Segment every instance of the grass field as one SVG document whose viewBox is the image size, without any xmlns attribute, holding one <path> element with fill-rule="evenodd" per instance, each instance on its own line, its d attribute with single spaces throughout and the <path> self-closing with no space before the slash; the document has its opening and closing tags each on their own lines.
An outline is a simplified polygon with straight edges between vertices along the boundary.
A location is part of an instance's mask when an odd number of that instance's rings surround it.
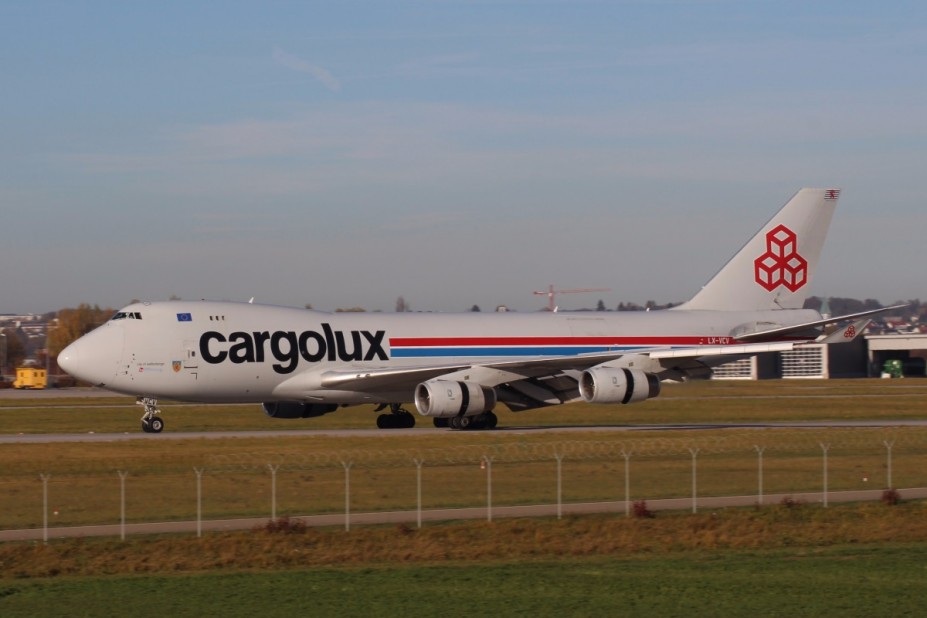
<svg viewBox="0 0 927 618">
<path fill-rule="evenodd" d="M 630 454 L 631 497 L 636 500 L 691 496 L 692 451 L 697 449 L 698 495 L 748 495 L 758 491 L 758 446 L 763 449 L 763 483 L 765 493 L 816 491 L 822 488 L 822 444 L 828 447 L 828 487 L 833 491 L 881 488 L 889 484 L 887 443 L 892 445 L 892 486 L 899 487 L 927 486 L 927 428 L 740 429 L 687 431 L 670 427 L 657 431 L 621 432 L 451 432 L 393 435 L 383 431 L 346 436 L 260 436 L 233 439 L 185 440 L 154 439 L 93 443 L 3 444 L 0 453 L 0 530 L 42 525 L 41 474 L 49 475 L 50 525 L 61 526 L 119 522 L 120 490 L 118 471 L 126 471 L 126 517 L 129 522 L 191 519 L 196 515 L 196 468 L 203 470 L 203 516 L 209 518 L 269 515 L 272 508 L 270 465 L 277 466 L 276 512 L 291 515 L 338 512 L 345 507 L 345 463 L 351 463 L 351 507 L 353 511 L 408 510 L 417 507 L 415 460 L 422 461 L 423 508 L 485 505 L 488 475 L 480 462 L 492 457 L 493 502 L 499 505 L 551 503 L 556 500 L 556 456 L 562 456 L 563 502 L 624 500 L 625 454 Z M 632 424 L 661 422 L 758 423 L 800 416 L 803 420 L 917 418 L 927 415 L 927 381 L 858 380 L 826 382 L 709 382 L 670 386 L 661 398 L 633 407 L 577 405 L 521 414 L 501 413 L 503 424 L 569 424 L 574 421 L 596 425 Z M 137 408 L 119 398 L 83 399 L 66 400 L 0 399 L 0 434 L 39 429 L 73 432 L 95 425 L 135 424 Z M 323 418 L 289 422 L 265 418 L 255 406 L 177 406 L 164 410 L 175 430 L 310 427 L 368 427 L 374 416 L 371 407 L 349 408 Z"/>
<path fill-rule="evenodd" d="M 374 616 L 605 616 L 628 615 L 667 616 L 780 616 L 788 618 L 807 616 L 921 616 L 927 595 L 924 565 L 927 560 L 927 546 L 882 548 L 838 548 L 809 552 L 797 550 L 783 551 L 673 554 L 650 558 L 604 558 L 475 565 L 401 566 L 178 576 L 119 576 L 0 584 L 0 607 L 5 617 L 134 615 L 138 616 Z"/>
<path fill-rule="evenodd" d="M 822 441 L 828 444 L 828 486 L 833 491 L 883 488 L 888 485 L 885 439 L 893 440 L 891 484 L 899 488 L 927 486 L 927 427 L 896 430 L 875 429 L 743 431 L 717 436 L 700 432 L 648 433 L 644 435 L 492 435 L 443 435 L 435 437 L 397 437 L 386 444 L 379 438 L 255 438 L 227 440 L 121 442 L 93 444 L 2 445 L 0 452 L 0 529 L 42 526 L 42 493 L 39 473 L 49 475 L 50 524 L 54 526 L 118 523 L 120 512 L 119 470 L 126 471 L 126 521 L 156 521 L 194 519 L 197 505 L 195 468 L 202 469 L 203 517 L 269 516 L 272 509 L 272 478 L 267 464 L 279 465 L 276 476 L 276 513 L 292 515 L 341 512 L 345 502 L 345 472 L 341 462 L 350 462 L 351 511 L 414 510 L 417 505 L 415 458 L 426 462 L 422 469 L 422 508 L 481 506 L 487 502 L 487 472 L 480 463 L 483 456 L 493 457 L 492 480 L 494 505 L 554 503 L 557 495 L 555 452 L 562 453 L 562 500 L 567 503 L 624 500 L 624 460 L 620 450 L 631 453 L 629 474 L 632 500 L 691 496 L 692 459 L 689 448 L 698 448 L 698 495 L 750 495 L 758 492 L 758 456 L 753 444 L 763 444 L 763 486 L 766 494 L 818 491 L 822 488 Z"/>
<path fill-rule="evenodd" d="M 787 381 L 703 381 L 665 385 L 660 398 L 629 406 L 572 404 L 514 414 L 501 405 L 497 410 L 501 426 L 578 426 L 692 423 L 758 422 L 804 420 L 902 419 L 923 418 L 927 412 L 927 380 L 910 379 L 906 380 L 861 379 L 857 380 Z M 0 434 L 35 433 L 139 432 L 142 409 L 129 397 L 72 398 L 6 398 L 0 395 Z M 372 406 L 349 407 L 319 418 L 283 420 L 266 417 L 258 405 L 204 405 L 163 403 L 163 414 L 168 432 L 191 431 L 374 428 L 376 415 Z M 417 416 L 419 426 L 431 427 L 429 420 Z"/>
<path fill-rule="evenodd" d="M 599 516 L 553 520 L 512 520 L 490 524 L 449 524 L 416 531 L 403 527 L 371 527 L 356 531 L 314 530 L 284 535 L 258 531 L 212 535 L 199 540 L 170 537 L 126 541 L 72 540 L 49 545 L 9 544 L 0 547 L 0 608 L 4 616 L 111 615 L 115 611 L 141 616 L 256 615 L 285 616 L 298 614 L 356 616 L 391 613 L 414 616 L 462 616 L 480 612 L 496 615 L 607 615 L 638 613 L 660 616 L 819 616 L 832 611 L 847 616 L 918 615 L 927 599 L 927 519 L 920 503 L 893 507 L 877 504 L 824 509 L 808 505 L 728 510 L 714 514 L 660 516 L 655 519 L 627 519 Z"/>
<path fill-rule="evenodd" d="M 918 615 L 927 599 L 927 518 L 922 503 L 891 507 L 877 504 L 824 508 L 815 505 L 783 506 L 639 519 L 606 516 L 429 525 L 418 531 L 404 526 L 312 531 L 290 535 L 254 532 L 115 540 L 95 539 L 0 545 L 0 612 L 1 616 L 110 615 L 115 611 L 139 615 L 365 615 L 397 611 L 405 615 L 589 615 L 643 613 L 659 616 L 720 615 L 814 616 L 836 612 L 847 616 Z M 41 525 L 41 474 L 48 474 L 52 525 L 119 522 L 119 470 L 127 471 L 127 520 L 188 519 L 195 513 L 194 467 L 203 469 L 204 518 L 269 514 L 271 486 L 267 464 L 277 465 L 277 514 L 336 512 L 344 507 L 344 462 L 351 462 L 351 511 L 415 508 L 415 459 L 423 460 L 423 507 L 484 505 L 487 474 L 480 461 L 491 456 L 494 504 L 519 504 L 555 501 L 556 456 L 563 456 L 563 501 L 623 500 L 624 454 L 630 454 L 631 499 L 687 496 L 691 490 L 692 451 L 697 449 L 699 495 L 749 494 L 757 490 L 758 446 L 762 446 L 766 493 L 821 490 L 822 444 L 828 447 L 829 489 L 869 489 L 887 486 L 887 443 L 892 445 L 892 486 L 927 486 L 927 429 L 914 427 L 806 429 L 784 428 L 688 431 L 670 424 L 763 423 L 781 420 L 915 419 L 927 416 L 927 381 L 854 380 L 817 382 L 699 383 L 667 386 L 661 398 L 632 407 L 571 405 L 523 414 L 500 413 L 501 426 L 616 425 L 667 424 L 662 430 L 630 432 L 450 432 L 398 435 L 308 436 L 80 443 L 0 445 L 0 529 Z M 126 398 L 28 400 L 0 398 L 0 433 L 137 431 L 139 409 Z M 288 422 L 264 418 L 257 406 L 165 406 L 168 431 L 372 427 L 374 415 L 370 407 L 350 408 L 322 418 Z"/>
</svg>

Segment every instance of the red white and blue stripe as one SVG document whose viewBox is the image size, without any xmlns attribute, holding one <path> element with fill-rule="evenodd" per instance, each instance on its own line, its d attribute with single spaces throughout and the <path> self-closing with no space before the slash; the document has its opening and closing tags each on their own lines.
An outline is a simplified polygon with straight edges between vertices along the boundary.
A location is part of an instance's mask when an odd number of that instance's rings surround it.
<svg viewBox="0 0 927 618">
<path fill-rule="evenodd" d="M 390 355 L 394 358 L 526 357 L 531 356 L 573 356 L 583 354 L 616 351 L 632 351 L 642 349 L 687 347 L 721 343 L 704 337 L 434 337 L 412 338 L 397 337 L 389 339 Z"/>
</svg>

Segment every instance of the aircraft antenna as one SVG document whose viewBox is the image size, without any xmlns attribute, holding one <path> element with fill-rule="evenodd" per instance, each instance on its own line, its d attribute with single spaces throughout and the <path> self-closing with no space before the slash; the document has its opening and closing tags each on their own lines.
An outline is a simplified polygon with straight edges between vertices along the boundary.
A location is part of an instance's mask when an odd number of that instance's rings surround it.
<svg viewBox="0 0 927 618">
<path fill-rule="evenodd" d="M 586 288 L 564 289 L 555 289 L 554 285 L 550 284 L 547 291 L 533 291 L 534 295 L 548 296 L 548 310 L 552 312 L 556 311 L 557 307 L 555 303 L 555 295 L 559 294 L 580 293 L 603 291 L 610 291 L 610 289 L 604 288 Z"/>
</svg>

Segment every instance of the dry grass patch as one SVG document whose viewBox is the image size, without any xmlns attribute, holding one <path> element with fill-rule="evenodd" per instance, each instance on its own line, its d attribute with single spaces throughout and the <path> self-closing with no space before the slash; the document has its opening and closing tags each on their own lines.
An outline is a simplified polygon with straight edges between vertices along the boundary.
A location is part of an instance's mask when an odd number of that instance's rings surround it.
<svg viewBox="0 0 927 618">
<path fill-rule="evenodd" d="M 138 538 L 126 541 L 85 539 L 57 541 L 50 544 L 10 543 L 0 546 L 0 578 L 217 571 L 241 571 L 329 566 L 501 562 L 572 557 L 656 555 L 682 551 L 758 550 L 801 546 L 810 548 L 849 544 L 920 543 L 927 541 L 927 518 L 920 502 L 889 507 L 882 503 L 824 508 L 805 505 L 775 506 L 758 509 L 731 509 L 714 513 L 661 515 L 651 519 L 619 518 L 612 516 L 569 517 L 561 521 L 545 519 L 505 520 L 489 523 L 456 523 L 413 529 L 406 525 L 342 530 L 301 528 L 296 521 L 245 532 L 210 534 L 199 539 L 190 537 Z"/>
</svg>

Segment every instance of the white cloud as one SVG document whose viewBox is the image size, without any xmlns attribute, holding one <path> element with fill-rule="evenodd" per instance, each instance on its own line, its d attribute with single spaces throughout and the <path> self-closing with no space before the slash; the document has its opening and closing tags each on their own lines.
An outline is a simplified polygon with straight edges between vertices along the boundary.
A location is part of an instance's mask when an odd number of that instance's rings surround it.
<svg viewBox="0 0 927 618">
<path fill-rule="evenodd" d="M 671 104 L 639 110 L 617 109 L 585 114 L 522 112 L 477 105 L 395 102 L 339 102 L 268 119 L 252 118 L 173 129 L 156 133 L 142 151 L 59 155 L 58 162 L 90 174 L 127 175 L 143 193 L 193 199 L 212 196 L 235 202 L 278 198 L 329 201 L 369 208 L 369 203 L 424 203 L 436 199 L 457 204 L 497 200 L 501 193 L 524 196 L 581 185 L 586 201 L 594 201 L 628 179 L 709 182 L 753 182 L 783 184 L 831 182 L 841 184 L 861 173 L 881 175 L 888 181 L 911 172 L 918 159 L 910 153 L 927 133 L 927 125 L 919 119 L 917 102 L 880 106 L 877 100 L 855 100 L 830 109 L 827 98 L 781 96 L 775 99 L 744 96 L 741 100 L 716 104 Z M 865 155 L 857 145 L 866 142 Z"/>
<path fill-rule="evenodd" d="M 275 46 L 272 54 L 274 61 L 285 67 L 295 71 L 305 73 L 313 77 L 320 82 L 329 90 L 333 92 L 337 92 L 341 90 L 341 83 L 326 69 L 287 52 L 280 48 Z"/>
</svg>

